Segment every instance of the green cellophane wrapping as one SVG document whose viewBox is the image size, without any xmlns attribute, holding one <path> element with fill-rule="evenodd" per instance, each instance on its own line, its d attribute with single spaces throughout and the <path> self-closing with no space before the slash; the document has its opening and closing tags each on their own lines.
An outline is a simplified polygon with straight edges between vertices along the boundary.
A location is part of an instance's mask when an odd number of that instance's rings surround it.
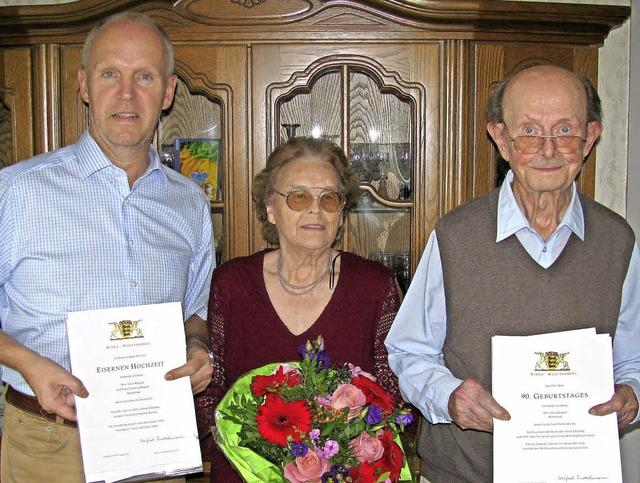
<svg viewBox="0 0 640 483">
<path fill-rule="evenodd" d="M 229 405 L 238 405 L 242 396 L 251 394 L 250 385 L 255 375 L 270 375 L 281 363 L 272 363 L 253 370 L 240 377 L 225 395 L 217 407 L 215 414 L 216 425 L 212 430 L 214 438 L 226 457 L 246 483 L 285 483 L 282 468 L 256 453 L 252 450 L 241 445 L 239 434 L 241 426 L 225 416 L 229 414 Z M 399 482 L 412 482 L 411 473 L 405 457 Z M 299 367 L 299 362 L 288 362 L 287 365 Z M 397 436 L 394 441 L 402 448 L 400 440 Z"/>
</svg>

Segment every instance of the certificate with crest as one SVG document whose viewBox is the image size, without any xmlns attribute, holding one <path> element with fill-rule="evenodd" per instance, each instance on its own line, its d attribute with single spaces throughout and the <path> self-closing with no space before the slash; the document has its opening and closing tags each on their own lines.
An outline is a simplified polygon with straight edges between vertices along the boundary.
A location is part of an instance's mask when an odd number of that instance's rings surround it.
<svg viewBox="0 0 640 483">
<path fill-rule="evenodd" d="M 76 398 L 79 430 L 86 482 L 97 482 L 133 481 L 183 475 L 202 471 L 202 466 L 193 398 L 189 377 L 168 381 L 164 379 L 165 373 L 186 363 L 186 352 L 183 316 L 180 302 L 68 313 L 67 327 L 72 373 L 82 380 L 89 392 L 87 399 Z"/>
<path fill-rule="evenodd" d="M 593 329 L 520 337 L 496 336 L 492 338 L 492 392 L 494 397 L 511 415 L 511 421 L 494 420 L 494 483 L 536 483 L 594 481 L 622 483 L 617 415 L 600 416 L 589 415 L 588 411 L 591 407 L 609 400 L 614 392 L 611 336 L 607 334 L 596 334 Z"/>
</svg>

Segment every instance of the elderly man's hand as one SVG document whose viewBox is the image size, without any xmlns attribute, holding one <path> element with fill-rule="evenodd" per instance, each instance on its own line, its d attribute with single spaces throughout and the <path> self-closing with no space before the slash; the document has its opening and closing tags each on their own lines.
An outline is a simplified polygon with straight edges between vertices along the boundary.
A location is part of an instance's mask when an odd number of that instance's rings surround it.
<svg viewBox="0 0 640 483">
<path fill-rule="evenodd" d="M 636 418 L 639 406 L 638 400 L 632 388 L 627 385 L 616 385 L 613 397 L 608 401 L 602 404 L 596 405 L 589 410 L 589 414 L 601 416 L 616 412 L 617 416 L 619 429 L 623 429 Z"/>
<path fill-rule="evenodd" d="M 455 423 L 463 429 L 473 429 L 488 432 L 492 432 L 493 428 L 493 418 L 504 420 L 510 420 L 510 415 L 493 397 L 480 383 L 472 379 L 467 379 L 457 388 L 453 392 L 450 397 L 448 405 L 449 414 Z"/>
</svg>

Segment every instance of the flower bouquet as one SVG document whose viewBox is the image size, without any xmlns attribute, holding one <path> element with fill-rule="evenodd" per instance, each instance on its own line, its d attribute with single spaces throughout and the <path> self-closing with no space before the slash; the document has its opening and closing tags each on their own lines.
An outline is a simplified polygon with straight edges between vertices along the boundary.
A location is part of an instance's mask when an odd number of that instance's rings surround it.
<svg viewBox="0 0 640 483">
<path fill-rule="evenodd" d="M 376 382 L 374 377 L 351 364 L 331 367 L 321 337 L 300 347 L 302 363 L 268 364 L 241 377 L 232 387 L 219 404 L 216 413 L 215 439 L 231 463 L 247 482 L 287 482 L 295 483 L 312 482 L 325 483 L 344 482 L 365 483 L 411 481 L 411 473 L 406 463 L 398 434 L 413 420 L 412 412 L 402 404 L 396 405 L 392 397 Z"/>
</svg>

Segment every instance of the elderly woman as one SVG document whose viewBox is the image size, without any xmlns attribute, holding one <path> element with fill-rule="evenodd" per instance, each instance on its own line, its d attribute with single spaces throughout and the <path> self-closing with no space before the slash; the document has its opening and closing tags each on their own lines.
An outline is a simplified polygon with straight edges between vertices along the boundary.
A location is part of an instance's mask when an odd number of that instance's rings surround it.
<svg viewBox="0 0 640 483">
<path fill-rule="evenodd" d="M 350 362 L 375 375 L 380 383 L 394 396 L 399 397 L 397 382 L 387 363 L 387 352 L 383 342 L 399 307 L 399 298 L 393 273 L 381 264 L 336 249 L 337 240 L 349 211 L 357 203 L 359 189 L 344 152 L 335 144 L 323 140 L 297 137 L 278 147 L 269 157 L 265 169 L 255 177 L 252 193 L 264 238 L 278 249 L 265 249 L 251 256 L 234 259 L 216 269 L 212 280 L 208 320 L 215 361 L 213 380 L 208 390 L 196 400 L 200 429 L 203 436 L 203 459 L 212 460 L 212 481 L 227 483 L 240 480 L 206 433 L 214 423 L 213 416 L 214 409 L 231 384 L 248 371 L 272 362 L 299 360 L 297 347 L 322 335 L 332 363 Z"/>
</svg>

